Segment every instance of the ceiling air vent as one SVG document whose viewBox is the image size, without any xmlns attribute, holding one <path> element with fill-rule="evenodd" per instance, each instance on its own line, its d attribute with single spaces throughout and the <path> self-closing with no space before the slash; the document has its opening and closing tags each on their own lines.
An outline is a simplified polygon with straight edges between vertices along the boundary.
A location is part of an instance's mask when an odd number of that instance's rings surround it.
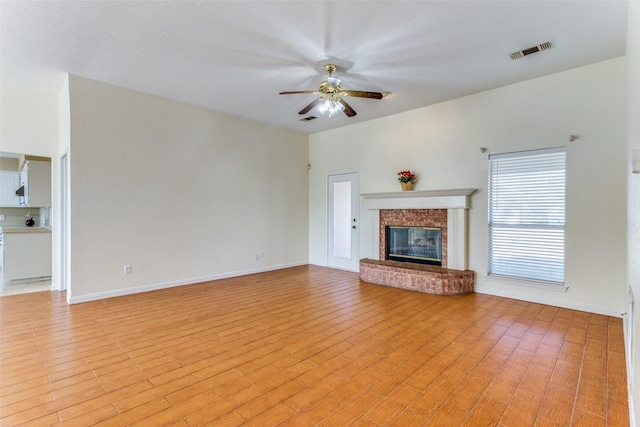
<svg viewBox="0 0 640 427">
<path fill-rule="evenodd" d="M 307 122 L 315 119 L 318 117 L 313 116 L 309 116 L 301 119 L 298 120 L 302 122 Z"/>
<path fill-rule="evenodd" d="M 511 59 L 513 60 L 521 58 L 530 54 L 549 49 L 553 46 L 551 42 L 546 42 L 539 45 L 535 46 L 516 52 L 510 54 Z"/>
</svg>

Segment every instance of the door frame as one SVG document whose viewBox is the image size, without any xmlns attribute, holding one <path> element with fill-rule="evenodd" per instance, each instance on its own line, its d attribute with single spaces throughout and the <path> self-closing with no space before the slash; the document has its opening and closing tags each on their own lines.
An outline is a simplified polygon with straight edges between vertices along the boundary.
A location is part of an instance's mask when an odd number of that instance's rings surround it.
<svg viewBox="0 0 640 427">
<path fill-rule="evenodd" d="M 68 151 L 60 156 L 59 169 L 59 215 L 58 228 L 59 232 L 58 253 L 58 267 L 59 277 L 57 290 L 63 291 L 67 290 L 67 302 L 69 302 L 71 293 L 69 284 L 70 278 L 70 268 L 69 245 L 70 228 L 69 215 L 70 202 L 69 193 L 70 189 L 69 170 L 69 160 Z"/>
</svg>

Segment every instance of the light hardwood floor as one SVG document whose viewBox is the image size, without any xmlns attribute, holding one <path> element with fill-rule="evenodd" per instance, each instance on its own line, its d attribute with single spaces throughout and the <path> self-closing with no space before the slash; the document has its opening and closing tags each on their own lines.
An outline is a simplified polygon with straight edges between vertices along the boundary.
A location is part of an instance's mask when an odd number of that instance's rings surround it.
<svg viewBox="0 0 640 427">
<path fill-rule="evenodd" d="M 44 292 L 0 297 L 0 419 L 1 425 L 142 426 L 242 425 L 331 426 L 625 426 L 629 426 L 622 319 L 485 295 L 436 296 L 360 282 L 357 274 L 311 266 L 295 268 L 68 306 L 63 292 Z"/>
</svg>

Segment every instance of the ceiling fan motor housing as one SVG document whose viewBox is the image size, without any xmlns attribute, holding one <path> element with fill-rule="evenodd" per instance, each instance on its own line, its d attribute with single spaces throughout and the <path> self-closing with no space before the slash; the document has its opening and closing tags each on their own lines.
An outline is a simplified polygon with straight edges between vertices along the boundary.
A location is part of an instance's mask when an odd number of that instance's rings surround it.
<svg viewBox="0 0 640 427">
<path fill-rule="evenodd" d="M 329 76 L 326 81 L 324 81 L 320 84 L 318 88 L 318 92 L 324 94 L 337 94 L 342 92 L 343 88 L 341 80 L 335 77 Z"/>
</svg>

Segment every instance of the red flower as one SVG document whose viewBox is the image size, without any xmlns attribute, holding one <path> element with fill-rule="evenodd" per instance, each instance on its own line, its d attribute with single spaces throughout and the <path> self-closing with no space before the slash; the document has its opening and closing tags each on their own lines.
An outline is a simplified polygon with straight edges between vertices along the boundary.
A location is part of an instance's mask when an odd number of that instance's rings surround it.
<svg viewBox="0 0 640 427">
<path fill-rule="evenodd" d="M 398 181 L 402 183 L 406 183 L 408 182 L 415 183 L 417 179 L 417 175 L 410 172 L 412 171 L 409 170 L 405 170 L 407 171 L 402 171 L 397 173 L 398 177 Z"/>
</svg>

